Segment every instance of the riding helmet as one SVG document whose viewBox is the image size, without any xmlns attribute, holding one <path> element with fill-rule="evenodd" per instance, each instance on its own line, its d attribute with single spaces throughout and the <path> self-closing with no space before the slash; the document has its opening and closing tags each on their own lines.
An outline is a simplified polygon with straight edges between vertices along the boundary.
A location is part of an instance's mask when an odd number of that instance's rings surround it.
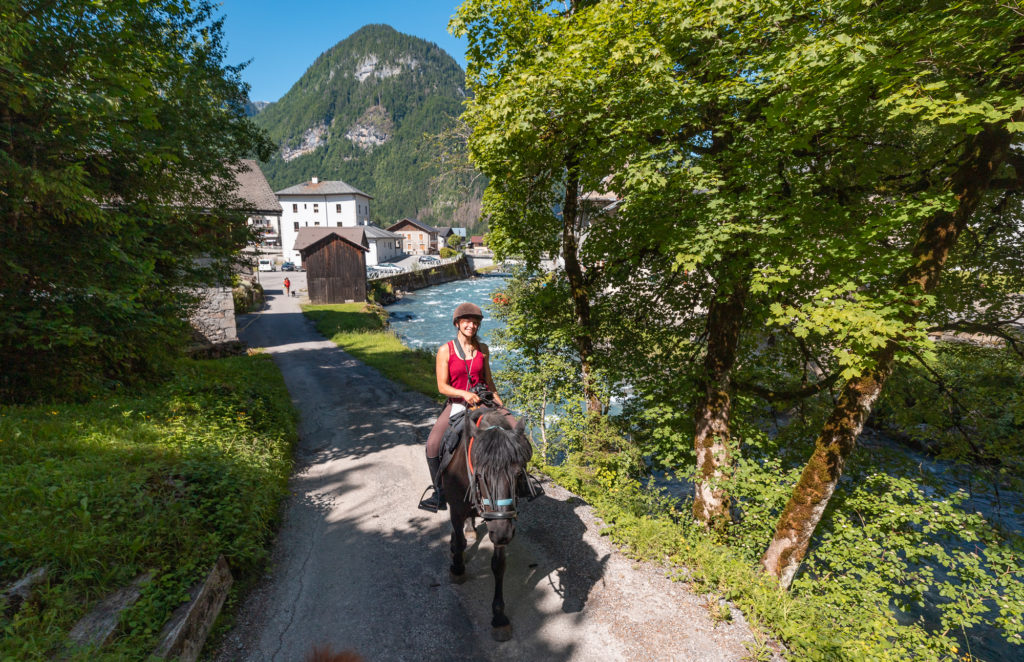
<svg viewBox="0 0 1024 662">
<path fill-rule="evenodd" d="M 455 308 L 452 319 L 455 325 L 461 317 L 479 317 L 482 321 L 483 313 L 480 307 L 472 303 L 465 302 L 460 304 Z"/>
</svg>

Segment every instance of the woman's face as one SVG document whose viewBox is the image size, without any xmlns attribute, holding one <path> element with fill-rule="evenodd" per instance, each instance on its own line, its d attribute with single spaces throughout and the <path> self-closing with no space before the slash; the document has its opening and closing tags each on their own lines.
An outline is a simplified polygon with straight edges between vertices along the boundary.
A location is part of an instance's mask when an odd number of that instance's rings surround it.
<svg viewBox="0 0 1024 662">
<path fill-rule="evenodd" d="M 463 335 L 469 338 L 473 337 L 476 333 L 482 320 L 476 317 L 462 317 L 458 319 L 457 327 Z"/>
</svg>

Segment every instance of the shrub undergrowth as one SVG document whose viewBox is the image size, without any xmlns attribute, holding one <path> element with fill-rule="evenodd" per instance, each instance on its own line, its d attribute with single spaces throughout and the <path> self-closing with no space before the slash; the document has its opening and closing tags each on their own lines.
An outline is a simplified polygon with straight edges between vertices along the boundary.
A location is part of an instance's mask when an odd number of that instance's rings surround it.
<svg viewBox="0 0 1024 662">
<path fill-rule="evenodd" d="M 0 585 L 15 581 L 31 570 L 44 565 L 49 572 L 47 583 L 9 620 L 0 620 L 0 659 L 145 660 L 156 644 L 157 636 L 173 609 L 189 599 L 188 588 L 203 579 L 221 553 L 225 555 L 240 588 L 254 579 L 265 561 L 281 498 L 285 495 L 297 422 L 280 374 L 268 356 L 255 355 L 207 361 L 178 361 L 173 379 L 159 387 L 95 399 L 88 404 L 0 407 Z M 118 637 L 100 651 L 64 651 L 69 628 L 101 599 L 146 572 L 154 573 L 137 603 L 122 615 Z"/>
</svg>

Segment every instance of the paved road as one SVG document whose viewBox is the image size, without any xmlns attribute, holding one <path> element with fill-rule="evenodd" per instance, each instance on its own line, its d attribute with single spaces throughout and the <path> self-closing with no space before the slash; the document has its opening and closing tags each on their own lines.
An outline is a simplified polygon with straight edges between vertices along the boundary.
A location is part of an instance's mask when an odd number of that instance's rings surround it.
<svg viewBox="0 0 1024 662">
<path fill-rule="evenodd" d="M 279 365 L 301 419 L 295 469 L 270 572 L 242 604 L 235 628 L 221 641 L 216 660 L 300 661 L 315 644 L 356 651 L 367 660 L 567 660 L 738 660 L 748 654 L 741 642 L 753 639 L 737 611 L 733 623 L 714 625 L 705 601 L 665 578 L 662 568 L 633 563 L 619 554 L 600 535 L 589 506 L 550 483 L 545 496 L 523 507 L 517 537 L 510 546 L 506 583 L 506 606 L 516 634 L 511 642 L 497 643 L 490 638 L 490 603 L 493 587 L 489 565 L 491 549 L 486 537 L 467 551 L 469 581 L 457 586 L 447 578 L 449 520 L 414 507 L 427 483 L 423 444 L 438 407 L 424 395 L 409 393 L 325 340 L 299 312 L 299 299 L 282 295 L 283 273 L 260 274 L 270 302 L 264 312 L 239 318 L 240 336 L 252 347 L 265 347 Z M 305 273 L 287 274 L 301 293 L 305 287 Z"/>
</svg>

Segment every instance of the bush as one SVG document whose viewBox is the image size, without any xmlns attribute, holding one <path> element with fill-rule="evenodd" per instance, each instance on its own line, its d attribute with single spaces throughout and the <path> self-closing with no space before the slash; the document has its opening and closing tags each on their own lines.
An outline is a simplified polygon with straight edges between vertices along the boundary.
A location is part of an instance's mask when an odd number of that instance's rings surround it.
<svg viewBox="0 0 1024 662">
<path fill-rule="evenodd" d="M 260 308 L 263 304 L 265 300 L 264 295 L 264 291 L 261 284 L 241 280 L 239 286 L 232 288 L 232 294 L 235 314 L 244 314 Z"/>
<path fill-rule="evenodd" d="M 451 248 L 447 247 L 443 247 L 439 249 L 440 258 L 445 259 L 456 256 L 458 253 L 457 251 Z"/>
</svg>

